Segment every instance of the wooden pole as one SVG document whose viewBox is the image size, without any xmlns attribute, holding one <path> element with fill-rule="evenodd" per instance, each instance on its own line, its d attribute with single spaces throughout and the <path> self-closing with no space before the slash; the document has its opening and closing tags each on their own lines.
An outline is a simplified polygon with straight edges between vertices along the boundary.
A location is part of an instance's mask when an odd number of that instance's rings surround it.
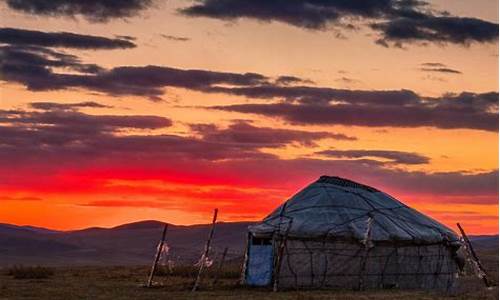
<svg viewBox="0 0 500 300">
<path fill-rule="evenodd" d="M 282 258 L 286 244 L 289 232 L 291 228 L 294 219 L 290 219 L 288 226 L 284 235 L 280 241 L 275 269 L 274 271 L 274 275 L 273 292 L 277 292 L 278 291 L 279 283 L 279 279 L 282 260 Z"/>
<path fill-rule="evenodd" d="M 192 289 L 192 292 L 195 292 L 198 288 L 201 277 L 201 275 L 205 266 L 205 263 L 209 253 L 210 247 L 211 242 L 214 234 L 216 221 L 217 219 L 218 210 L 217 207 L 214 211 L 214 212 L 211 229 L 208 236 L 205 246 L 204 251 L 200 260 L 200 264 L 197 276 L 195 280 L 195 282 Z"/>
<path fill-rule="evenodd" d="M 241 269 L 241 272 L 239 282 L 240 285 L 244 285 L 246 281 L 246 273 L 249 256 L 249 249 L 251 241 L 251 237 L 250 233 L 247 233 L 246 245 L 245 249 L 245 253 Z"/>
<path fill-rule="evenodd" d="M 373 246 L 373 244 L 371 240 L 371 235 L 373 219 L 372 217 L 369 217 L 367 221 L 367 229 L 365 233 L 364 239 L 362 241 L 363 245 L 364 243 L 365 250 L 361 265 L 359 278 L 358 287 L 359 291 L 364 289 L 364 280 L 366 269 L 366 265 L 368 257 L 370 251 Z"/>
<path fill-rule="evenodd" d="M 220 261 L 218 267 L 216 271 L 212 285 L 215 285 L 218 281 L 220 274 L 222 271 L 223 265 L 225 261 L 226 256 L 228 251 L 228 247 L 225 247 Z"/>
<path fill-rule="evenodd" d="M 151 287 L 152 285 L 154 274 L 156 270 L 158 262 L 159 261 L 165 240 L 168 227 L 168 224 L 165 224 L 163 230 L 161 239 L 158 245 L 156 253 L 147 283 L 146 287 Z"/>
<path fill-rule="evenodd" d="M 457 223 L 457 225 L 466 244 L 466 249 L 469 254 L 474 261 L 475 265 L 476 265 L 479 272 L 476 272 L 478 276 L 482 279 L 487 288 L 492 286 L 492 285 L 487 275 L 485 270 L 482 265 L 476 253 L 473 248 L 472 244 L 469 239 L 465 232 L 459 223 Z"/>
</svg>

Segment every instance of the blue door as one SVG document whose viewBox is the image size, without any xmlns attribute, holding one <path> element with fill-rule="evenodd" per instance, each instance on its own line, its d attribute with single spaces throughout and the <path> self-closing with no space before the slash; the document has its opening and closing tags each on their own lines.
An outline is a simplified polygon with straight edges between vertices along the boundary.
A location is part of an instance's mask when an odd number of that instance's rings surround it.
<svg viewBox="0 0 500 300">
<path fill-rule="evenodd" d="M 269 245 L 250 245 L 249 250 L 248 257 L 248 261 L 246 275 L 246 284 L 254 286 L 266 286 L 270 284 L 272 279 L 273 263 L 273 249 L 272 245 L 268 244 Z"/>
</svg>

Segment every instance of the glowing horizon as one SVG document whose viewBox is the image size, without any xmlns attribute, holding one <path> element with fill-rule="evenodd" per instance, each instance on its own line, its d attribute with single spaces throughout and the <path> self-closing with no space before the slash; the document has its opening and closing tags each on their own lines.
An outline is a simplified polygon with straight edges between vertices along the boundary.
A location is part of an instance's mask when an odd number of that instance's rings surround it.
<svg viewBox="0 0 500 300">
<path fill-rule="evenodd" d="M 3 24 L 0 33 L 2 51 L 0 113 L 0 222 L 68 230 L 97 226 L 108 227 L 143 220 L 156 220 L 182 225 L 209 223 L 213 208 L 219 208 L 221 221 L 254 221 L 262 219 L 278 205 L 322 175 L 337 175 L 376 187 L 455 230 L 455 223 L 459 221 L 470 234 L 498 234 L 498 2 L 483 0 L 474 3 L 433 0 L 426 4 L 404 7 L 444 26 L 418 22 L 421 31 L 402 33 L 392 28 L 414 20 L 407 16 L 392 17 L 402 7 L 331 7 L 342 14 L 316 19 L 306 10 L 282 10 L 297 13 L 285 17 L 265 7 L 248 11 L 243 7 L 208 7 L 213 2 L 147 1 L 99 12 L 103 15 L 94 15 L 75 4 L 74 10 L 9 6 L 7 2 L 0 3 Z M 196 3 L 204 5 L 201 10 L 187 9 Z M 454 21 L 470 24 L 458 28 Z"/>
</svg>

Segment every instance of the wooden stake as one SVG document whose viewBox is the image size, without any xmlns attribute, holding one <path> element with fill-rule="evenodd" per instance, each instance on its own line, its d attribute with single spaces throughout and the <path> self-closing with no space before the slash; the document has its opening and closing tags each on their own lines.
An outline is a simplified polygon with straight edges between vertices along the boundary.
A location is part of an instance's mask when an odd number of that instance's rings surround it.
<svg viewBox="0 0 500 300">
<path fill-rule="evenodd" d="M 226 254 L 227 256 L 228 247 L 225 247 L 220 261 L 218 267 L 216 271 L 212 285 L 214 285 L 218 282 L 219 276 L 222 270 L 224 262 L 225 262 Z"/>
<path fill-rule="evenodd" d="M 156 270 L 158 262 L 159 261 L 165 240 L 166 235 L 168 227 L 168 224 L 165 224 L 163 230 L 161 239 L 158 245 L 156 253 L 147 283 L 146 287 L 151 287 L 152 285 L 154 274 Z"/>
<path fill-rule="evenodd" d="M 361 265 L 359 278 L 358 285 L 358 289 L 363 291 L 364 287 L 364 280 L 366 269 L 366 265 L 368 257 L 370 251 L 373 246 L 373 242 L 371 240 L 371 235 L 373 219 L 372 217 L 369 217 L 367 221 L 367 230 L 366 230 L 364 238 L 362 242 L 365 246 L 365 250 Z"/>
<path fill-rule="evenodd" d="M 285 234 L 280 241 L 276 263 L 275 267 L 274 274 L 273 293 L 278 291 L 279 283 L 279 279 L 282 260 L 282 258 L 286 244 L 289 232 L 291 228 L 294 219 L 290 219 Z"/>
<path fill-rule="evenodd" d="M 205 266 L 205 262 L 208 256 L 210 248 L 210 245 L 214 234 L 216 221 L 217 219 L 218 210 L 217 207 L 214 211 L 214 212 L 211 229 L 208 236 L 205 246 L 204 251 L 200 260 L 200 265 L 196 279 L 191 292 L 195 292 L 198 288 L 201 277 L 201 275 Z"/>
<path fill-rule="evenodd" d="M 469 239 L 465 232 L 459 223 L 457 223 L 457 225 L 466 244 L 466 249 L 467 251 L 470 255 L 480 272 L 476 272 L 480 278 L 481 277 L 486 286 L 487 287 L 491 287 L 492 285 L 487 275 L 485 270 L 482 265 L 477 255 L 472 246 L 472 244 Z"/>
<path fill-rule="evenodd" d="M 249 249 L 251 241 L 251 237 L 250 233 L 247 233 L 246 245 L 245 249 L 245 253 L 241 269 L 241 272 L 239 282 L 240 285 L 244 285 L 246 281 L 246 273 L 249 256 Z"/>
</svg>

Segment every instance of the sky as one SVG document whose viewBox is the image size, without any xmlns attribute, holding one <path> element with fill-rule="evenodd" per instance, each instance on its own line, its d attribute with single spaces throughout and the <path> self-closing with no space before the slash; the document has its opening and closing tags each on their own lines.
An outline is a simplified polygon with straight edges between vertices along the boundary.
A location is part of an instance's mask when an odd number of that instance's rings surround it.
<svg viewBox="0 0 500 300">
<path fill-rule="evenodd" d="M 176 224 L 208 223 L 216 206 L 221 221 L 248 221 L 262 219 L 279 204 L 322 175 L 346 177 L 378 188 L 454 229 L 457 221 L 471 234 L 498 234 L 498 1 L 396 0 L 344 1 L 340 0 L 267 1 L 209 0 L 182 1 L 168 0 L 93 1 L 0 0 L 0 222 L 68 230 L 94 226 L 110 226 L 152 218 Z"/>
</svg>

